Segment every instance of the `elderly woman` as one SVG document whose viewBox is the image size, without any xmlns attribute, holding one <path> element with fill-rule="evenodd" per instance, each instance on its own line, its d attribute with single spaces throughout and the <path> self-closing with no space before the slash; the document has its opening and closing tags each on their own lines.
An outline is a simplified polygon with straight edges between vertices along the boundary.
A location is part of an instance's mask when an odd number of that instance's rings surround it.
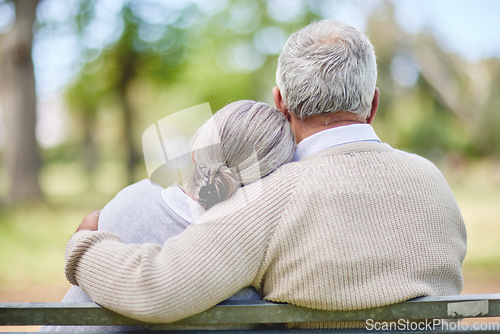
<svg viewBox="0 0 500 334">
<path fill-rule="evenodd" d="M 166 240 L 180 233 L 206 210 L 229 197 L 241 187 L 264 177 L 292 159 L 295 147 L 293 135 L 287 120 L 278 110 L 264 103 L 246 100 L 229 103 L 201 126 L 194 137 L 192 153 L 194 168 L 185 190 L 177 183 L 165 189 L 148 180 L 144 180 L 129 186 L 124 189 L 104 207 L 99 217 L 99 230 L 117 233 L 124 243 L 154 243 L 162 245 Z M 83 290 L 73 285 L 64 297 L 63 302 L 87 302 L 92 300 Z M 232 300 L 242 300 L 261 299 L 253 288 L 248 287 L 241 290 L 231 297 Z M 89 327 L 56 328 L 62 331 L 103 331 L 107 328 Z M 54 331 L 55 327 L 46 327 L 41 330 Z"/>
</svg>

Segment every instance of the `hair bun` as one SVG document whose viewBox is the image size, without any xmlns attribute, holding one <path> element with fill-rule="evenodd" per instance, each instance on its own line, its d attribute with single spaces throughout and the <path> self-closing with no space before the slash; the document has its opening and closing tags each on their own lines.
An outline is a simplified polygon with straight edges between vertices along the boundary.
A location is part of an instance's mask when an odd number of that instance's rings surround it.
<svg viewBox="0 0 500 334">
<path fill-rule="evenodd" d="M 219 203 L 225 200 L 236 191 L 239 186 L 239 183 L 230 169 L 223 163 L 210 169 L 206 185 L 201 186 L 198 195 L 198 203 L 206 210 Z"/>
<path fill-rule="evenodd" d="M 200 188 L 198 196 L 198 201 L 201 206 L 206 209 L 207 209 L 220 202 L 220 197 L 214 182 L 205 185 Z"/>
</svg>

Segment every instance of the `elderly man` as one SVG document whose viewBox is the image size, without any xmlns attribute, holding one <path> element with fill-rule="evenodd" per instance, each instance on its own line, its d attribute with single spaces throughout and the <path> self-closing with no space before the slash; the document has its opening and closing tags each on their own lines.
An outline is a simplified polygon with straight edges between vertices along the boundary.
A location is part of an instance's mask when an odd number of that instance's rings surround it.
<svg viewBox="0 0 500 334">
<path fill-rule="evenodd" d="M 244 195 L 240 190 L 228 200 L 212 208 L 186 230 L 163 245 L 124 245 L 114 234 L 93 231 L 97 226 L 97 214 L 88 215 L 68 244 L 66 254 L 66 275 L 71 283 L 79 285 L 99 304 L 131 317 L 152 322 L 169 322 L 200 312 L 227 298 L 245 286 L 254 286 L 266 300 L 328 310 L 369 308 L 400 302 L 420 296 L 458 294 L 462 288 L 461 266 L 466 250 L 466 232 L 458 206 L 442 175 L 432 163 L 419 156 L 399 151 L 380 141 L 371 125 L 378 107 L 379 91 L 375 86 L 377 73 L 374 50 L 368 39 L 356 29 L 340 22 L 326 20 L 311 24 L 290 37 L 279 58 L 276 86 L 273 95 L 277 108 L 288 117 L 298 143 L 294 162 L 286 164 L 257 184 L 247 186 Z"/>
</svg>

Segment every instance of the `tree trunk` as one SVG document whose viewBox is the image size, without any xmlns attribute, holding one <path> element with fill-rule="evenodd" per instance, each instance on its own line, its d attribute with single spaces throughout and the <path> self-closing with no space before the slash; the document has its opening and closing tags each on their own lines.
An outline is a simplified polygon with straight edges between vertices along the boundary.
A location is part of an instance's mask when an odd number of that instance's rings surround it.
<svg viewBox="0 0 500 334">
<path fill-rule="evenodd" d="M 37 144 L 35 132 L 36 122 L 36 104 L 35 81 L 31 56 L 33 35 L 33 28 L 36 17 L 36 7 L 39 0 L 18 0 L 14 2 L 16 10 L 16 21 L 11 30 L 6 34 L 1 42 L 0 63 L 0 99 L 5 127 L 5 146 L 4 150 L 5 166 L 9 181 L 8 202 L 18 203 L 42 199 L 38 176 L 41 165 L 41 160 Z"/>
<path fill-rule="evenodd" d="M 129 102 L 128 101 L 126 95 L 120 94 L 119 98 L 120 98 L 123 110 L 124 122 L 124 127 L 125 143 L 126 147 L 128 183 L 130 184 L 136 181 L 135 178 L 135 168 L 139 160 L 137 152 L 135 148 L 134 132 L 133 119 L 133 112 Z"/>
<path fill-rule="evenodd" d="M 93 177 L 98 163 L 97 146 L 95 142 L 96 122 L 95 110 L 86 110 L 82 116 L 83 120 L 82 122 L 84 130 L 83 146 L 82 151 L 82 160 L 86 172 L 89 177 Z"/>
<path fill-rule="evenodd" d="M 126 156 L 127 172 L 128 184 L 135 182 L 135 168 L 139 160 L 136 148 L 135 149 L 134 125 L 133 109 L 127 97 L 128 88 L 132 81 L 134 76 L 134 65 L 135 59 L 134 55 L 125 52 L 121 60 L 121 73 L 117 88 L 118 98 L 123 113 L 124 129 L 124 140 L 126 148 Z"/>
</svg>

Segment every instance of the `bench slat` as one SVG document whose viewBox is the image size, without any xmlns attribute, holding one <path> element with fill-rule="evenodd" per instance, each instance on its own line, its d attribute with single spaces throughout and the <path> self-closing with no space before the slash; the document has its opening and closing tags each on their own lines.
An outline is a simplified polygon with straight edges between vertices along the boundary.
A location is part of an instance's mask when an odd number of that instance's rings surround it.
<svg viewBox="0 0 500 334">
<path fill-rule="evenodd" d="M 392 305 L 370 309 L 350 311 L 326 311 L 299 307 L 287 304 L 278 304 L 265 301 L 256 301 L 224 302 L 201 313 L 170 324 L 162 324 L 162 328 L 196 327 L 201 328 L 207 325 L 248 325 L 269 323 L 359 321 L 364 321 L 368 319 L 378 320 L 419 319 L 448 319 L 468 317 L 500 317 L 500 293 L 490 295 L 432 296 L 419 298 L 409 301 Z M 37 325 L 144 325 L 143 322 L 128 318 L 101 307 L 94 303 L 0 303 L 0 326 Z"/>
</svg>

